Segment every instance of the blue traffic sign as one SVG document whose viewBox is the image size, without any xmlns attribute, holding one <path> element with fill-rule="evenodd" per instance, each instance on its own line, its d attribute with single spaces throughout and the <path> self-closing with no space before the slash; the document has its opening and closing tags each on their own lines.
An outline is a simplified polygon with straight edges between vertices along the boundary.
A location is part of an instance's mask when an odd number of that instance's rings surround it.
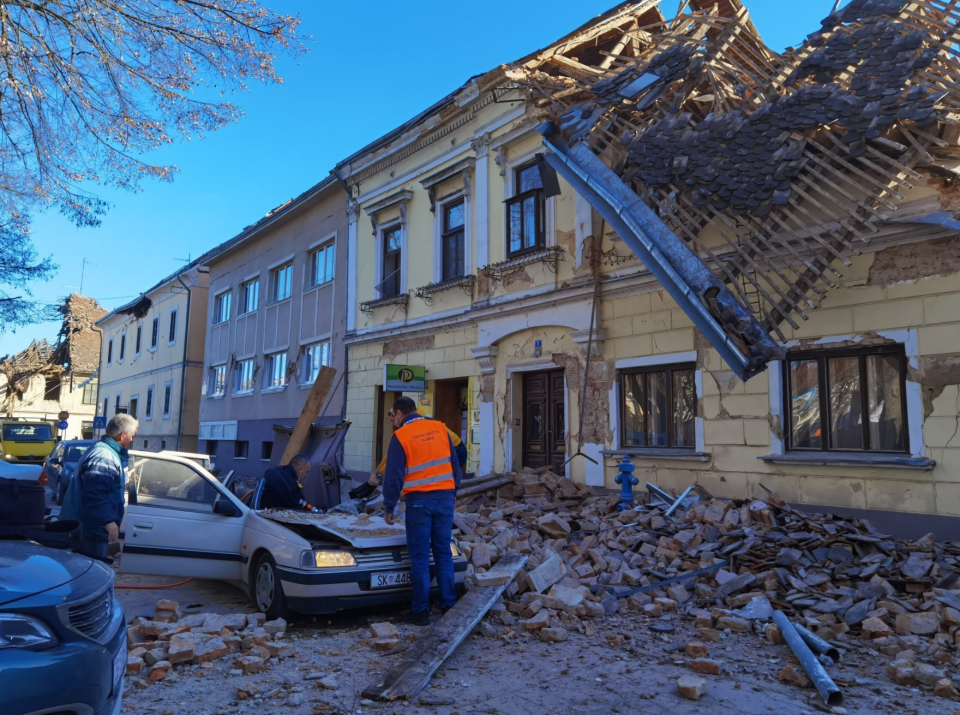
<svg viewBox="0 0 960 715">
<path fill-rule="evenodd" d="M 93 424 L 94 429 L 105 429 L 107 424 L 107 420 L 106 416 L 95 416 Z"/>
<path fill-rule="evenodd" d="M 58 425 L 58 429 L 62 430 L 66 430 L 68 427 L 68 422 L 66 421 L 59 421 L 57 427 Z"/>
</svg>

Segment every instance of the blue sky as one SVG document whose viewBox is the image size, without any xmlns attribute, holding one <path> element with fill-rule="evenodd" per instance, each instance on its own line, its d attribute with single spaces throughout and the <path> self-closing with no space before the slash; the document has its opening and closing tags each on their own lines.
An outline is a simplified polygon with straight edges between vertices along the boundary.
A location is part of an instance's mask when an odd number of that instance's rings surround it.
<svg viewBox="0 0 960 715">
<path fill-rule="evenodd" d="M 113 205 L 100 227 L 78 229 L 54 212 L 35 217 L 33 241 L 41 255 L 52 255 L 61 268 L 52 280 L 34 286 L 34 298 L 43 303 L 57 302 L 80 285 L 83 258 L 88 259 L 82 289 L 109 310 L 123 304 L 177 269 L 189 257 L 196 257 L 326 176 L 335 163 L 413 116 L 475 75 L 544 47 L 615 4 L 615 0 L 490 0 L 456 3 L 421 0 L 409 4 L 372 0 L 362 4 L 325 2 L 318 0 L 263 0 L 265 4 L 280 11 L 300 15 L 309 53 L 297 59 L 280 58 L 278 66 L 284 85 L 258 86 L 234 99 L 246 114 L 238 122 L 201 139 L 174 145 L 148 155 L 151 162 L 176 165 L 180 171 L 173 183 L 145 183 L 141 192 L 103 191 L 99 194 Z M 830 11 L 834 0 L 746 0 L 753 19 L 768 45 L 775 50 L 800 43 Z M 55 339 L 59 324 L 47 323 L 0 334 L 0 355 L 18 351 L 35 338 Z M 675 12 L 679 0 L 664 0 L 661 6 L 667 16 Z"/>
</svg>

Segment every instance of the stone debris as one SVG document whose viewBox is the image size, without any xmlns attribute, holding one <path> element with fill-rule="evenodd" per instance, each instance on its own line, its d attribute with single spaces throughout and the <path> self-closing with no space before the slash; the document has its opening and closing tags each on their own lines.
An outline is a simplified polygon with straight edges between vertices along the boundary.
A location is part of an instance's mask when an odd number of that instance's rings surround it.
<svg viewBox="0 0 960 715">
<path fill-rule="evenodd" d="M 706 692 L 707 684 L 705 679 L 694 675 L 684 675 L 677 679 L 677 689 L 679 694 L 683 697 L 695 701 L 700 699 Z"/>
</svg>

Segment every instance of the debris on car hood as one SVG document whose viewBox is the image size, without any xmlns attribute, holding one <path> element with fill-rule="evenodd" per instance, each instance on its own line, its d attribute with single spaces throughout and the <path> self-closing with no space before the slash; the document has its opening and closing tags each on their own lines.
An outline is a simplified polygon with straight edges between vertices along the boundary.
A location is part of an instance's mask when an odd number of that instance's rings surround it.
<svg viewBox="0 0 960 715">
<path fill-rule="evenodd" d="M 270 509 L 259 512 L 259 515 L 280 523 L 314 527 L 326 536 L 331 536 L 344 541 L 357 548 L 380 548 L 390 546 L 406 546 L 406 535 L 401 514 L 393 525 L 388 525 L 380 516 L 337 514 L 315 514 L 294 510 Z"/>
</svg>

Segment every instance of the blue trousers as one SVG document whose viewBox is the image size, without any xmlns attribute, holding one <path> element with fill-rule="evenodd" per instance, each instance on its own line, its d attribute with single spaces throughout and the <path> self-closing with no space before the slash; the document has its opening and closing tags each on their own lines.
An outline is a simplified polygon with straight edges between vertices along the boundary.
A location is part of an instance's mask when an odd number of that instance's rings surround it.
<svg viewBox="0 0 960 715">
<path fill-rule="evenodd" d="M 107 541 L 97 541 L 87 537 L 83 537 L 80 542 L 77 551 L 82 554 L 91 558 L 105 562 L 109 562 L 109 545 Z"/>
<path fill-rule="evenodd" d="M 457 601 L 451 547 L 454 501 L 423 500 L 407 503 L 405 520 L 408 551 L 412 562 L 411 573 L 413 592 L 412 613 L 428 612 L 431 580 L 429 558 L 432 550 L 436 572 L 436 579 L 440 590 L 442 607 L 453 606 Z"/>
</svg>

